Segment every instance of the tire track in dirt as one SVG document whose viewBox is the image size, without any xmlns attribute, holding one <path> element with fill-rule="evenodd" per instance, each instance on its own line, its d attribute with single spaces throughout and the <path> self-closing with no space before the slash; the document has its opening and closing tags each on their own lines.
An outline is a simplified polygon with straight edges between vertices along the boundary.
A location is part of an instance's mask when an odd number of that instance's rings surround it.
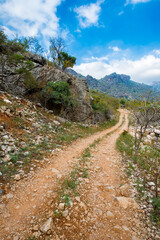
<svg viewBox="0 0 160 240">
<path fill-rule="evenodd" d="M 116 149 L 116 141 L 119 136 L 124 130 L 128 130 L 128 115 L 126 112 L 125 117 L 125 122 L 110 135 L 102 139 L 99 144 L 96 145 L 95 149 L 90 150 L 92 156 L 87 164 L 89 178 L 87 181 L 83 180 L 78 189 L 79 194 L 78 201 L 75 197 L 73 201 L 73 206 L 69 208 L 69 214 L 67 218 L 59 218 L 54 220 L 54 225 L 52 231 L 54 233 L 44 239 L 52 239 L 73 240 L 144 240 L 149 239 L 146 230 L 143 219 L 144 214 L 135 200 L 135 192 L 129 181 L 124 173 L 120 154 Z"/>
<path fill-rule="evenodd" d="M 102 137 L 111 132 L 116 130 L 121 124 L 123 120 L 123 116 L 127 114 L 125 110 L 120 110 L 120 118 L 118 124 L 106 130 L 99 132 L 88 137 L 83 139 L 80 139 L 76 141 L 64 150 L 61 151 L 49 159 L 47 164 L 45 164 L 44 168 L 37 169 L 34 174 L 30 176 L 26 179 L 19 181 L 16 185 L 12 186 L 10 194 L 14 196 L 10 199 L 6 198 L 5 207 L 0 206 L 1 215 L 0 220 L 0 239 L 13 239 L 14 234 L 22 232 L 24 236 L 27 230 L 31 224 L 34 217 L 40 214 L 42 215 L 46 208 L 48 202 L 55 197 L 55 192 L 57 188 L 57 177 L 60 178 L 66 174 L 70 169 L 74 161 L 77 161 L 77 159 L 87 147 L 97 139 Z"/>
</svg>

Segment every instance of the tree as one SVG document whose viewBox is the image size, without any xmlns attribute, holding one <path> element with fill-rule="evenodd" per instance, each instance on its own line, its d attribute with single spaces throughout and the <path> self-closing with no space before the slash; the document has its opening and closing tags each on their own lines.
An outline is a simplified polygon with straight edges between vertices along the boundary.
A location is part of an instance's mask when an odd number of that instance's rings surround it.
<svg viewBox="0 0 160 240">
<path fill-rule="evenodd" d="M 35 37 L 30 37 L 22 39 L 23 44 L 25 44 L 26 48 L 26 50 L 35 54 L 41 55 L 44 51 L 44 50 L 40 44 L 39 43 L 38 39 Z"/>
<path fill-rule="evenodd" d="M 26 51 L 25 46 L 25 45 L 17 39 L 9 40 L 2 29 L 0 29 L 0 56 L 1 74 L 1 85 L 4 86 L 4 82 L 5 66 L 9 63 L 12 67 L 14 71 L 15 72 L 9 71 L 11 72 L 7 74 L 16 74 L 15 70 L 15 66 L 16 66 L 24 60 L 24 57 L 21 55 Z"/>
<path fill-rule="evenodd" d="M 134 117 L 135 125 L 135 155 L 137 158 L 138 151 L 143 138 L 147 128 L 151 125 L 160 120 L 160 106 L 158 103 L 158 101 L 150 100 L 150 93 L 147 95 L 146 95 L 142 101 L 136 101 L 132 102 L 131 106 L 131 110 Z"/>
<path fill-rule="evenodd" d="M 62 67 L 63 72 L 66 68 L 70 67 L 73 67 L 76 62 L 76 58 L 67 54 L 66 52 L 61 52 L 60 55 Z"/>
<path fill-rule="evenodd" d="M 126 102 L 124 98 L 123 97 L 120 101 L 121 106 L 124 107 L 125 107 Z"/>
<path fill-rule="evenodd" d="M 73 67 L 73 66 L 76 62 L 76 58 L 72 56 L 68 55 L 69 54 L 63 51 L 65 48 L 65 44 L 63 39 L 59 37 L 60 38 L 56 38 L 52 37 L 54 38 L 50 38 L 50 50 L 51 56 L 52 58 L 54 63 L 58 66 L 64 71 L 65 69 L 69 67 Z"/>
<path fill-rule="evenodd" d="M 5 87 L 4 79 L 5 81 L 4 75 L 8 74 L 7 75 L 7 77 L 12 74 L 14 75 L 18 74 L 17 83 L 22 76 L 24 79 L 25 86 L 27 90 L 27 91 L 31 91 L 37 88 L 38 88 L 38 84 L 36 80 L 30 71 L 34 66 L 33 62 L 27 59 L 26 60 L 25 54 L 29 48 L 33 48 L 33 42 L 35 46 L 35 51 L 40 51 L 40 46 L 37 41 L 36 41 L 32 38 L 31 37 L 29 42 L 27 39 L 20 39 L 16 38 L 10 41 L 4 33 L 2 29 L 0 29 L 0 55 L 1 75 L 1 85 L 3 89 L 4 91 L 5 89 L 4 85 Z M 6 66 L 8 67 L 9 65 L 9 71 L 6 70 Z M 32 43 L 30 43 L 31 41 L 32 39 Z"/>
<path fill-rule="evenodd" d="M 54 37 L 50 38 L 50 50 L 51 56 L 53 60 L 53 62 L 55 62 L 59 67 L 61 64 L 61 53 L 64 49 L 65 48 L 65 44 L 63 39 L 59 37 L 57 38 Z"/>
</svg>

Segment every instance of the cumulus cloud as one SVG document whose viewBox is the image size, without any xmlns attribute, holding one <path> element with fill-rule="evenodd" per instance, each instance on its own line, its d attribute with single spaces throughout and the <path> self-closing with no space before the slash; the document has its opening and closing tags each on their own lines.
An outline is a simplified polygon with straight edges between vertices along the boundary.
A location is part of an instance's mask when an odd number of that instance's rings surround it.
<svg viewBox="0 0 160 240">
<path fill-rule="evenodd" d="M 144 3 L 151 1 L 152 0 L 127 0 L 126 3 L 126 5 L 131 4 Z"/>
<path fill-rule="evenodd" d="M 8 28 L 4 28 L 4 31 L 8 32 L 7 29 L 11 29 L 16 33 L 20 35 L 27 36 L 33 36 L 38 35 L 38 34 L 55 36 L 57 34 L 58 30 L 59 24 L 58 25 L 59 20 L 56 15 L 57 7 L 61 4 L 62 0 L 27 0 L 7 0 L 0 3 L 0 14 L 2 23 Z"/>
<path fill-rule="evenodd" d="M 100 59 L 97 58 L 91 62 L 85 63 L 81 63 L 81 64 L 74 67 L 74 70 L 80 73 L 85 76 L 90 75 L 98 79 L 102 78 L 106 75 L 116 72 L 120 74 L 126 74 L 131 76 L 131 79 L 137 82 L 149 84 L 152 84 L 153 81 L 157 81 L 160 80 L 160 57 L 158 57 L 152 54 L 148 54 L 148 55 L 142 57 L 136 60 L 131 60 L 127 58 L 123 58 L 119 60 L 117 59 L 112 59 L 107 61 L 103 61 L 101 57 Z"/>
<path fill-rule="evenodd" d="M 155 54 L 159 56 L 160 56 L 160 49 L 154 49 L 153 52 Z"/>
<path fill-rule="evenodd" d="M 115 46 L 111 47 L 110 45 L 109 49 L 113 50 L 115 52 L 120 52 L 121 50 L 119 47 Z"/>
<path fill-rule="evenodd" d="M 76 13 L 79 20 L 80 26 L 83 28 L 89 27 L 95 25 L 93 26 L 98 26 L 99 15 L 100 15 L 101 10 L 101 6 L 100 6 L 103 1 L 99 1 L 96 3 L 92 3 L 88 5 L 83 5 L 79 7 L 76 7 L 74 10 L 75 14 Z"/>
</svg>

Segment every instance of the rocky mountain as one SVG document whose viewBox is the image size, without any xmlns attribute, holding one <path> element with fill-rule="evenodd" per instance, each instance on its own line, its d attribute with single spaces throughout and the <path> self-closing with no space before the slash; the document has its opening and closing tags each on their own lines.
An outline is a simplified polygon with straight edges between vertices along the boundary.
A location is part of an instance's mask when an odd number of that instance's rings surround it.
<svg viewBox="0 0 160 240">
<path fill-rule="evenodd" d="M 28 59 L 32 63 L 33 67 L 31 68 L 29 77 L 25 73 L 21 74 L 18 74 L 22 67 L 18 65 L 18 67 L 15 71 L 15 65 L 7 63 L 3 68 L 0 64 L 0 90 L 2 90 L 20 97 L 24 97 L 35 102 L 38 102 L 44 105 L 44 101 L 41 97 L 41 92 L 44 86 L 49 82 L 63 81 L 68 83 L 71 94 L 74 104 L 67 107 L 62 106 L 58 105 L 49 104 L 49 109 L 56 113 L 57 111 L 60 116 L 64 117 L 73 121 L 76 121 L 88 123 L 92 122 L 93 118 L 92 109 L 91 105 L 90 100 L 89 90 L 85 79 L 76 78 L 64 72 L 58 68 L 54 66 L 48 66 L 45 58 L 42 57 L 36 54 L 28 53 L 25 56 L 25 62 L 27 63 Z"/>
<path fill-rule="evenodd" d="M 89 75 L 85 77 L 79 74 L 72 70 L 69 70 L 69 73 L 77 77 L 81 78 L 86 79 L 88 85 L 90 89 L 94 89 L 108 94 L 109 95 L 117 98 L 136 99 L 140 98 L 142 96 L 151 91 L 151 95 L 155 97 L 155 96 L 160 97 L 160 92 L 157 87 L 157 89 L 156 89 L 151 86 L 144 84 L 138 83 L 131 80 L 129 76 L 122 74 L 113 73 L 109 75 L 106 75 L 105 77 L 98 80 Z"/>
<path fill-rule="evenodd" d="M 156 89 L 160 91 L 160 81 L 157 81 L 153 82 L 152 86 Z"/>
</svg>

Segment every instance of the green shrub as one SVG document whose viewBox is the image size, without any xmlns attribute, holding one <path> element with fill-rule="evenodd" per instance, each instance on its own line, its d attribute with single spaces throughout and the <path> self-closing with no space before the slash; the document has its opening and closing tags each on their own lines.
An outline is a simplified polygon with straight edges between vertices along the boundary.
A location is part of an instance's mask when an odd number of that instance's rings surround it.
<svg viewBox="0 0 160 240">
<path fill-rule="evenodd" d="M 109 96 L 103 93 L 102 93 L 95 91 L 90 91 L 91 96 L 92 100 L 91 99 L 91 104 L 93 111 L 103 113 L 106 119 L 109 119 L 111 114 L 116 112 L 115 111 L 118 109 L 119 105 L 119 100 Z"/>
<path fill-rule="evenodd" d="M 41 93 L 45 100 L 45 102 L 49 101 L 49 100 L 56 104 L 59 104 L 63 106 L 67 106 L 72 104 L 73 103 L 71 93 L 69 88 L 69 84 L 67 82 L 61 81 L 57 81 L 55 82 L 49 81 L 45 87 L 43 89 Z"/>
<path fill-rule="evenodd" d="M 24 75 L 24 80 L 25 86 L 28 91 L 32 91 L 38 89 L 39 88 L 39 84 L 38 83 L 32 74 L 28 71 L 26 71 L 26 73 Z"/>
</svg>

